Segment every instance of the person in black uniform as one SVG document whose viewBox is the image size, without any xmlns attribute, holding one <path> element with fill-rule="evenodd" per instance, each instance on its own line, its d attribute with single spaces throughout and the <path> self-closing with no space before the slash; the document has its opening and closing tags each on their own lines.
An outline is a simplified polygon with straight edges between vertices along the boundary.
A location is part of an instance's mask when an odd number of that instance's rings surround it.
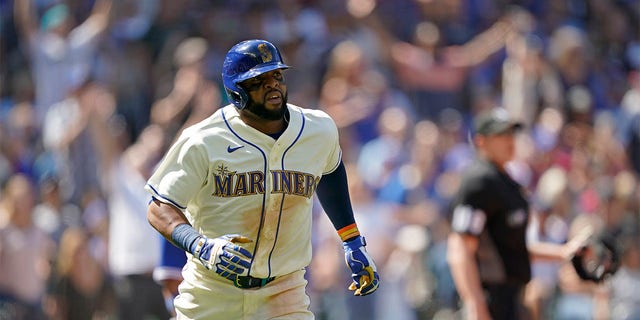
<svg viewBox="0 0 640 320">
<path fill-rule="evenodd" d="M 563 245 L 558 245 L 549 243 L 527 244 L 525 240 L 526 229 L 529 216 L 529 205 L 521 186 L 506 173 L 505 166 L 515 154 L 515 133 L 522 128 L 522 124 L 512 120 L 504 108 L 495 108 L 477 116 L 474 120 L 474 131 L 473 142 L 476 148 L 477 156 L 473 163 L 467 167 L 463 173 L 460 187 L 452 202 L 451 219 L 452 231 L 449 236 L 447 258 L 457 291 L 461 299 L 467 319 L 526 319 L 526 312 L 522 304 L 523 289 L 531 277 L 530 256 L 557 259 L 568 259 L 579 248 L 586 239 L 577 237 Z"/>
</svg>

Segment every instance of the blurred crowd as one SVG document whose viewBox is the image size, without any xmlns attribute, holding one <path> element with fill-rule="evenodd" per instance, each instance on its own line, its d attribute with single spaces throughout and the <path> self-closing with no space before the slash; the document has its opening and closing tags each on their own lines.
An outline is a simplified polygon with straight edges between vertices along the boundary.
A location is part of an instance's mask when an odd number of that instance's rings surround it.
<svg viewBox="0 0 640 320">
<path fill-rule="evenodd" d="M 525 293 L 526 304 L 537 319 L 640 319 L 640 0 L 280 0 L 276 1 L 0 0 L 0 319 L 136 319 L 136 312 L 148 312 L 146 319 L 162 319 L 166 313 L 159 286 L 148 281 L 160 258 L 161 238 L 146 222 L 145 180 L 181 129 L 201 120 L 228 103 L 221 89 L 220 75 L 224 53 L 239 40 L 262 38 L 277 44 L 291 69 L 285 74 L 292 104 L 327 111 L 338 124 L 356 218 L 381 273 L 381 287 L 375 295 L 355 298 L 345 289 L 350 280 L 337 235 L 317 205 L 314 239 L 314 258 L 308 274 L 312 310 L 318 319 L 457 319 L 460 307 L 445 258 L 449 202 L 458 185 L 460 172 L 475 154 L 469 138 L 471 117 L 486 109 L 502 105 L 527 125 L 517 138 L 517 156 L 508 168 L 532 201 L 528 240 L 564 242 L 586 226 L 615 236 L 621 253 L 621 269 L 603 284 L 583 283 L 568 264 L 533 261 L 533 278 Z M 133 292 L 142 285 L 153 295 Z"/>
</svg>

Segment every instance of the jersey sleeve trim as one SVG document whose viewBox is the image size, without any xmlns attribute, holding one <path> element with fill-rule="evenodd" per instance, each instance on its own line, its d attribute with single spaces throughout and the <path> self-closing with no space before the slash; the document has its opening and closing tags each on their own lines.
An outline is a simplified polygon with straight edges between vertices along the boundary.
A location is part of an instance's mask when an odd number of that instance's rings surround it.
<svg viewBox="0 0 640 320">
<path fill-rule="evenodd" d="M 146 188 L 152 193 L 153 198 L 157 199 L 159 201 L 170 204 L 182 210 L 186 210 L 186 206 L 183 206 L 172 200 L 158 193 L 158 192 L 154 187 L 149 184 L 146 184 Z"/>
<path fill-rule="evenodd" d="M 474 235 L 480 235 L 484 229 L 486 221 L 486 213 L 479 209 L 475 209 L 468 205 L 459 205 L 454 208 L 452 219 L 452 229 L 457 232 L 462 233 L 466 233 Z"/>
<path fill-rule="evenodd" d="M 342 152 L 343 151 L 339 150 L 339 154 L 337 163 L 328 171 L 323 173 L 323 175 L 331 174 L 332 173 L 339 167 L 341 162 Z"/>
</svg>

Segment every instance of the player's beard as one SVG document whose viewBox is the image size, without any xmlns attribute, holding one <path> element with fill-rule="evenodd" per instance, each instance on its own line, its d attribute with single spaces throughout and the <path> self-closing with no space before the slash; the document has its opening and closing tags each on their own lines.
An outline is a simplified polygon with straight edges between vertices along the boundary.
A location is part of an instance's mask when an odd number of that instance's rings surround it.
<svg viewBox="0 0 640 320">
<path fill-rule="evenodd" d="M 287 109 L 288 93 L 285 93 L 282 97 L 282 102 L 281 107 L 275 110 L 271 110 L 267 109 L 264 103 L 258 103 L 251 99 L 249 99 L 245 108 L 248 111 L 254 114 L 260 118 L 266 120 L 278 120 L 283 118 L 285 114 Z"/>
</svg>

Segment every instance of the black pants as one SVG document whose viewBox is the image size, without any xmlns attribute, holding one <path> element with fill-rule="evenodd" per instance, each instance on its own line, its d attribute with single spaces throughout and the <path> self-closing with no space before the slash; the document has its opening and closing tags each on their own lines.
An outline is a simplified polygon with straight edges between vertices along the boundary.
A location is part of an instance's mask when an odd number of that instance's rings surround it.
<svg viewBox="0 0 640 320">
<path fill-rule="evenodd" d="M 524 285 L 493 284 L 485 284 L 483 287 L 488 308 L 493 320 L 525 320 L 529 318 L 523 304 Z"/>
<path fill-rule="evenodd" d="M 165 305 L 160 285 L 156 283 L 150 275 L 128 275 L 128 276 L 117 278 L 114 284 L 117 297 L 118 298 L 119 320 L 129 320 L 150 319 L 165 320 L 171 317 Z"/>
</svg>

